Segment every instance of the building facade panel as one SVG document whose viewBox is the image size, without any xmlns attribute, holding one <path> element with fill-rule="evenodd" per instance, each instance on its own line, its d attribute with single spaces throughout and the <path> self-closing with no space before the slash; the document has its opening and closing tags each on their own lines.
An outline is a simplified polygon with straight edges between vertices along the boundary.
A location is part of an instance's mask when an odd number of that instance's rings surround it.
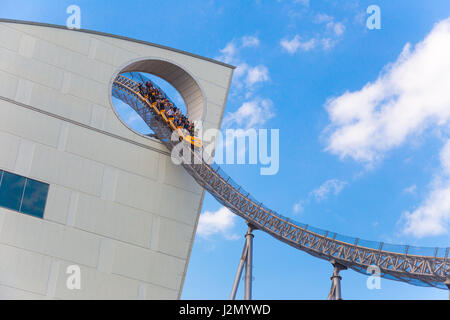
<svg viewBox="0 0 450 320">
<path fill-rule="evenodd" d="M 97 266 L 100 241 L 100 237 L 93 234 L 55 223 L 51 223 L 23 214 L 18 214 L 12 211 L 4 212 L 3 224 L 0 236 L 0 243 L 24 249 L 44 255 L 72 261 L 76 263 L 93 267 Z"/>
<path fill-rule="evenodd" d="M 0 265 L 0 285 L 19 289 L 36 294 L 46 295 L 49 274 L 50 272 L 52 258 L 39 254 L 5 244 L 0 244 L 0 258 L 2 262 Z M 3 214 L 3 210 L 0 208 L 0 214 Z"/>
<path fill-rule="evenodd" d="M 183 273 L 185 264 L 185 260 L 159 252 L 123 243 L 117 243 L 112 273 L 131 278 L 136 280 L 150 283 L 173 290 L 178 290 L 182 282 Z M 133 264 L 128 262 L 133 260 Z M 163 269 L 160 265 L 164 265 Z"/>
<path fill-rule="evenodd" d="M 157 211 L 160 216 L 186 224 L 191 226 L 195 226 L 198 208 L 203 194 L 195 194 L 189 191 L 182 190 L 178 188 L 169 185 L 163 184 L 161 186 L 161 192 L 167 196 L 168 200 L 159 204 Z M 176 194 L 177 198 L 177 201 L 170 201 L 171 197 Z"/>
<path fill-rule="evenodd" d="M 189 251 L 190 242 L 192 238 L 192 226 L 188 225 L 181 224 L 175 221 L 168 219 L 162 218 L 159 220 L 158 245 L 158 251 L 172 256 L 178 257 L 182 259 L 187 259 L 187 255 Z"/>
<path fill-rule="evenodd" d="M 18 77 L 16 77 L 3 71 L 0 71 L 0 83 L 2 84 L 0 87 L 0 95 L 7 98 L 12 99 L 14 99 L 16 95 L 19 80 Z"/>
<path fill-rule="evenodd" d="M 37 107 L 41 110 L 67 118 L 80 123 L 88 125 L 91 121 L 94 104 L 90 101 L 80 98 L 46 86 L 35 83 L 30 94 L 30 99 L 25 103 Z"/>
<path fill-rule="evenodd" d="M 80 270 L 82 276 L 79 290 L 68 290 L 66 284 L 67 275 L 66 270 L 71 265 L 69 262 L 61 261 L 58 266 L 57 275 L 57 279 L 54 291 L 54 298 L 59 299 L 111 299 L 115 300 L 122 299 L 138 299 L 138 294 L 139 282 L 132 279 L 116 275 L 101 272 L 97 269 L 84 266 L 80 266 Z"/>
<path fill-rule="evenodd" d="M 3 168 L 12 171 L 14 167 L 16 162 L 21 139 L 18 137 L 6 132 L 0 132 L 0 145 L 2 148 L 2 152 L 0 152 L 0 168 Z"/>
<path fill-rule="evenodd" d="M 110 238 L 122 241 L 127 243 L 134 244 L 144 247 L 149 247 L 151 236 L 153 220 L 154 215 L 147 212 L 124 206 L 114 202 L 104 200 L 85 194 L 81 194 L 79 198 L 76 218 L 75 219 L 75 227 L 84 230 Z"/>
<path fill-rule="evenodd" d="M 42 145 L 37 145 L 35 149 L 31 170 L 31 177 L 50 183 L 64 186 L 71 189 L 97 196 L 101 194 L 104 170 L 104 166 L 96 162 L 62 151 Z"/>
<path fill-rule="evenodd" d="M 14 104 L 6 101 L 0 100 L 0 131 L 35 142 L 49 146 L 56 147 L 58 143 L 58 139 L 61 122 L 59 120 L 41 115 L 27 109 L 21 108 Z"/>
<path fill-rule="evenodd" d="M 42 300 L 46 299 L 46 296 L 37 294 L 23 290 L 22 290 L 15 288 L 2 285 L 0 285 L 0 300 Z"/>
<path fill-rule="evenodd" d="M 14 29 L 9 27 L 6 25 L 0 25 L 0 37 L 2 40 L 0 43 L 0 47 L 8 49 L 12 51 L 14 51 L 18 52 L 20 44 L 22 34 Z"/>
<path fill-rule="evenodd" d="M 138 174 L 153 180 L 157 180 L 159 172 L 159 154 L 154 152 L 150 152 L 144 149 L 135 147 L 126 142 L 112 138 L 106 138 L 99 135 L 92 135 L 90 130 L 73 125 L 70 125 L 65 149 L 66 151 L 100 163 L 107 164 L 113 167 L 128 171 L 132 173 Z M 84 142 L 89 141 L 89 143 Z"/>
<path fill-rule="evenodd" d="M 70 189 L 56 184 L 52 184 L 49 189 L 49 192 L 47 202 L 47 206 L 45 212 L 45 219 L 51 221 L 62 224 L 67 224 L 72 195 L 73 191 Z"/>
<path fill-rule="evenodd" d="M 91 44 L 84 39 L 79 37 L 68 37 L 68 36 L 64 29 L 42 27 L 35 25 L 26 24 L 20 23 L 4 23 L 3 27 L 14 30 L 19 32 L 21 37 L 24 34 L 33 36 L 33 37 L 51 42 L 56 43 L 62 47 L 82 54 L 87 56 L 89 53 L 89 49 Z"/>
</svg>

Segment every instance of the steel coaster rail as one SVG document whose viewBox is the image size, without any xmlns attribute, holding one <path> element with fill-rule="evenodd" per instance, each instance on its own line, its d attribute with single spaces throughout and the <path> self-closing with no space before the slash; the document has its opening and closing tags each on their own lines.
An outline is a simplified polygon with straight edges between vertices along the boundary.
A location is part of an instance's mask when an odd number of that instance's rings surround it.
<svg viewBox="0 0 450 320">
<path fill-rule="evenodd" d="M 343 236 L 296 222 L 272 211 L 254 199 L 236 183 L 200 149 L 192 150 L 189 145 L 190 154 L 183 156 L 195 161 L 182 164 L 191 176 L 216 199 L 234 213 L 247 221 L 247 223 L 281 241 L 318 258 L 326 260 L 367 275 L 368 266 L 376 266 L 380 268 L 381 276 L 388 279 L 400 281 L 415 285 L 447 289 L 446 281 L 450 280 L 450 265 L 449 254 L 450 248 L 430 248 L 392 245 Z M 172 130 L 159 118 L 154 115 L 148 102 L 138 92 L 138 87 L 136 82 L 119 74 L 113 84 L 113 95 L 129 105 L 137 112 L 167 148 L 171 151 L 179 141 L 172 141 Z M 428 254 L 416 254 L 422 252 Z"/>
</svg>

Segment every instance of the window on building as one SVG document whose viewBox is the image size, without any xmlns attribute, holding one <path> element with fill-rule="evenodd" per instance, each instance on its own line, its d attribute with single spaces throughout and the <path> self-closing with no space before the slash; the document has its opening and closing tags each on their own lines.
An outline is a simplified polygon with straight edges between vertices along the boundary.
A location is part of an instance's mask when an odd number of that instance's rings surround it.
<svg viewBox="0 0 450 320">
<path fill-rule="evenodd" d="M 0 170 L 0 206 L 8 209 L 40 218 L 43 218 L 49 188 L 48 184 L 44 183 L 4 171 Z"/>
</svg>

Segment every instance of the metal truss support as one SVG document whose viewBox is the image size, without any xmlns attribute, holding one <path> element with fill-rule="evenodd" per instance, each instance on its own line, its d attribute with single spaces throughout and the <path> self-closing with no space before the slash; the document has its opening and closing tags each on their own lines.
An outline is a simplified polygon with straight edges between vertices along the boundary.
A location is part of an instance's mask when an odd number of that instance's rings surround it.
<svg viewBox="0 0 450 320">
<path fill-rule="evenodd" d="M 245 242 L 239 265 L 238 268 L 234 282 L 231 294 L 230 296 L 230 300 L 235 300 L 236 295 L 240 280 L 245 263 L 247 255 L 247 242 Z"/>
<path fill-rule="evenodd" d="M 246 258 L 245 271 L 245 289 L 244 300 L 251 300 L 252 298 L 252 277 L 253 259 L 253 239 L 254 237 L 253 232 L 253 228 L 250 224 L 246 235 L 247 254 Z"/>
<path fill-rule="evenodd" d="M 347 267 L 340 264 L 336 261 L 331 259 L 330 263 L 334 266 L 333 274 L 331 278 L 332 282 L 332 284 L 330 292 L 328 296 L 328 300 L 342 300 L 341 291 L 341 282 L 342 278 L 339 274 L 341 270 L 345 270 L 348 268 Z"/>
<path fill-rule="evenodd" d="M 252 300 L 252 284 L 253 246 L 253 237 L 254 239 L 253 231 L 255 228 L 250 225 L 245 236 L 246 239 L 241 257 L 230 296 L 230 300 L 235 300 L 240 281 L 244 267 L 245 267 L 245 277 L 244 300 Z"/>
<path fill-rule="evenodd" d="M 444 283 L 448 288 L 449 290 L 449 301 L 450 299 L 450 276 L 449 276 Z"/>
</svg>

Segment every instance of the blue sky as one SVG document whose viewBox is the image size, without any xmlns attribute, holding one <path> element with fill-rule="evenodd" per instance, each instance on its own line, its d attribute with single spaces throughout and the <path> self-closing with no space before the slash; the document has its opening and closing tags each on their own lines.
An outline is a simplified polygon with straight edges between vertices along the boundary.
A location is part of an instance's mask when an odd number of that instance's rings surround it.
<svg viewBox="0 0 450 320">
<path fill-rule="evenodd" d="M 70 4 L 78 4 L 82 11 L 82 27 L 153 42 L 224 61 L 237 66 L 224 117 L 226 126 L 235 129 L 245 127 L 280 129 L 280 171 L 274 176 L 261 176 L 258 165 L 224 165 L 224 170 L 269 207 L 298 221 L 351 236 L 390 243 L 445 247 L 449 245 L 450 200 L 450 92 L 450 43 L 450 4 L 449 0 L 346 1 L 287 0 L 247 1 L 140 1 L 48 1 L 2 0 L 0 17 L 27 20 L 64 25 L 67 18 L 66 9 Z M 196 238 L 186 279 L 182 299 L 228 299 L 242 248 L 246 226 L 240 218 L 231 216 L 208 194 L 203 205 L 202 228 Z M 254 254 L 254 299 L 325 299 L 329 291 L 332 268 L 329 264 L 285 245 L 256 230 Z M 416 287 L 383 279 L 380 290 L 367 290 L 365 276 L 351 271 L 343 271 L 343 297 L 347 299 L 447 299 L 448 291 Z M 368 5 L 378 5 L 381 10 L 381 30 L 369 30 L 366 26 Z M 245 110 L 250 110 L 258 117 L 236 122 L 238 116 L 246 116 Z M 204 226 L 213 227 L 216 232 L 207 234 Z M 167 93 L 172 96 L 174 91 L 167 87 Z"/>
</svg>

